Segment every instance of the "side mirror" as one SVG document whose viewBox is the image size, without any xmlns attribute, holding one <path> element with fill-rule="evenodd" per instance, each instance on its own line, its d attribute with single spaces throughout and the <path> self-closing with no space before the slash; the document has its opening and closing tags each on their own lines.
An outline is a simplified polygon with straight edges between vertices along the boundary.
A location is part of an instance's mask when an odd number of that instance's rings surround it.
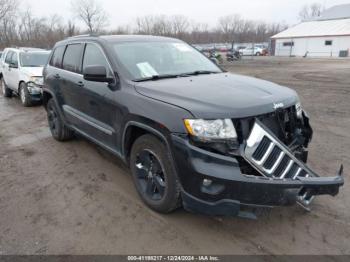
<svg viewBox="0 0 350 262">
<path fill-rule="evenodd" d="M 85 80 L 90 81 L 97 82 L 101 82 L 112 83 L 114 80 L 115 79 L 111 77 L 107 77 L 107 71 L 105 66 L 89 66 L 83 69 L 83 76 Z"/>
<path fill-rule="evenodd" d="M 218 60 L 215 58 L 213 57 L 209 59 L 215 64 L 218 65 Z"/>
<path fill-rule="evenodd" d="M 9 65 L 9 68 L 18 68 L 18 64 L 16 63 L 11 62 Z"/>
</svg>

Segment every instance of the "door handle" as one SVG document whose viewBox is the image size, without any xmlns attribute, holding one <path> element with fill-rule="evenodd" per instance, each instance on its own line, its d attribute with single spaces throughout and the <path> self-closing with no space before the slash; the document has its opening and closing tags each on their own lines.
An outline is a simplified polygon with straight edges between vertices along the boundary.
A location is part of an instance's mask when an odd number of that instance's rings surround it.
<svg viewBox="0 0 350 262">
<path fill-rule="evenodd" d="M 80 87 L 84 87 L 84 83 L 81 81 L 80 81 L 76 84 Z"/>
<path fill-rule="evenodd" d="M 55 74 L 54 77 L 54 78 L 59 79 L 60 79 L 60 75 L 59 74 Z"/>
</svg>

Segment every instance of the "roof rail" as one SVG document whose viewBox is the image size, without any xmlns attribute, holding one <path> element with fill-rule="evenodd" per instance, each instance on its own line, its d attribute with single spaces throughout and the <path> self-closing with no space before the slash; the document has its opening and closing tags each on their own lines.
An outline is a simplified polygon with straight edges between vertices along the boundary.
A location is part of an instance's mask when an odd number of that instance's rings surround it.
<svg viewBox="0 0 350 262">
<path fill-rule="evenodd" d="M 97 37 L 100 35 L 96 34 L 80 34 L 82 35 L 77 35 L 69 37 L 67 38 L 69 39 L 83 37 Z"/>
</svg>

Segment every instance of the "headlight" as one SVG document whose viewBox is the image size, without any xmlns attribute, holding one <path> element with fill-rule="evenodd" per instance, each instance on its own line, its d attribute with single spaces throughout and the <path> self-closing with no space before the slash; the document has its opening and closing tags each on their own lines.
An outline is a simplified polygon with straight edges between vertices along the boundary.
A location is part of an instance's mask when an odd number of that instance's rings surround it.
<svg viewBox="0 0 350 262">
<path fill-rule="evenodd" d="M 296 113 L 297 117 L 300 119 L 302 119 L 303 116 L 302 115 L 303 110 L 301 105 L 302 104 L 298 103 L 295 105 Z"/>
<path fill-rule="evenodd" d="M 237 139 L 237 134 L 233 124 L 231 120 L 229 119 L 206 120 L 200 119 L 185 119 L 184 121 L 187 131 L 193 136 L 205 141 L 212 140 L 233 139 Z"/>
<path fill-rule="evenodd" d="M 34 84 L 42 86 L 43 84 L 43 77 L 30 77 L 30 80 L 29 81 L 34 83 Z"/>
</svg>

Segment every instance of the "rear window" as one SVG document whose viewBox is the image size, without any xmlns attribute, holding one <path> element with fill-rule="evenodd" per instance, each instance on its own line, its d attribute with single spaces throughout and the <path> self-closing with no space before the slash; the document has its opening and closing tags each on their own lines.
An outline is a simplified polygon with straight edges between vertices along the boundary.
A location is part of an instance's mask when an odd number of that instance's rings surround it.
<svg viewBox="0 0 350 262">
<path fill-rule="evenodd" d="M 77 73 L 81 73 L 81 63 L 82 65 L 81 57 L 82 45 L 80 44 L 71 44 L 73 45 L 68 45 L 65 52 L 63 60 L 63 69 L 69 71 Z"/>
<path fill-rule="evenodd" d="M 54 51 L 50 61 L 50 65 L 55 67 L 62 68 L 62 63 L 63 55 L 65 50 L 65 46 L 58 46 Z"/>
</svg>

